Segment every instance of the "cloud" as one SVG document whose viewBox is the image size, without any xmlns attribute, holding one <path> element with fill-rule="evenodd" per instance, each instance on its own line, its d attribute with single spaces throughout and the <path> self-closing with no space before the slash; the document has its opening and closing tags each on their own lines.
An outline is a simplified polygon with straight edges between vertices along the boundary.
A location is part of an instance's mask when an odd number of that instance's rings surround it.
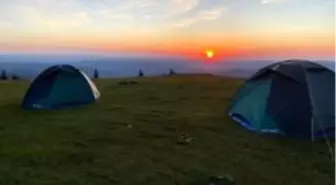
<svg viewBox="0 0 336 185">
<path fill-rule="evenodd" d="M 13 16 L 10 17 L 18 24 L 24 25 L 28 25 L 31 24 L 31 25 L 39 23 L 42 19 L 42 15 L 41 14 L 35 7 L 31 6 L 30 6 L 20 5 L 22 6 L 17 6 L 13 7 L 11 13 L 13 13 Z"/>
<path fill-rule="evenodd" d="M 151 0 L 150 0 L 147 0 L 140 2 L 138 5 L 139 8 L 144 8 L 152 6 L 157 4 L 159 2 Z"/>
<path fill-rule="evenodd" d="M 87 24 L 91 22 L 91 18 L 89 16 L 87 12 L 64 13 L 54 14 L 43 14 L 41 13 L 33 7 L 21 7 L 22 13 L 25 17 L 24 20 L 26 25 L 32 24 L 33 25 L 41 26 L 46 27 L 50 29 L 64 29 L 78 27 Z"/>
<path fill-rule="evenodd" d="M 152 15 L 147 13 L 141 16 L 137 16 L 137 12 L 141 10 L 148 9 L 158 5 L 157 1 L 151 0 L 127 0 L 129 1 L 124 1 L 124 2 L 117 5 L 111 5 L 110 3 L 106 3 L 104 4 L 104 8 L 98 11 L 99 15 L 106 19 L 111 19 L 127 21 L 135 20 L 138 18 L 145 17 L 149 18 L 148 17 Z"/>
<path fill-rule="evenodd" d="M 13 24 L 9 22 L 5 21 L 0 21 L 0 27 L 3 27 L 1 28 L 5 27 L 9 27 L 13 26 Z"/>
<path fill-rule="evenodd" d="M 105 5 L 111 9 L 117 10 L 120 11 L 127 11 L 134 10 L 140 8 L 145 8 L 149 7 L 153 5 L 155 5 L 159 2 L 152 0 L 124 0 L 123 2 L 118 5 L 111 5 L 108 3 Z"/>
<path fill-rule="evenodd" d="M 199 5 L 201 0 L 117 0 L 103 0 L 99 1 L 79 0 L 12 0 L 10 1 L 1 2 L 0 13 L 0 17 L 6 17 L 6 19 L 12 19 L 17 24 L 21 24 L 21 22 L 32 24 L 44 22 L 44 25 L 49 25 L 49 27 L 60 28 L 78 26 L 89 23 L 89 18 L 93 22 L 107 22 L 112 19 L 121 21 L 162 20 L 171 18 L 181 16 L 195 9 Z"/>
<path fill-rule="evenodd" d="M 221 17 L 224 11 L 225 11 L 224 7 L 223 9 L 214 10 L 202 12 L 200 14 L 201 19 L 206 20 L 215 20 Z"/>
<path fill-rule="evenodd" d="M 104 16 L 105 18 L 114 19 L 134 20 L 139 19 L 164 19 L 182 15 L 187 13 L 191 11 L 196 8 L 199 4 L 200 0 L 161 0 L 160 2 L 156 0 L 126 0 L 121 3 L 112 5 L 111 3 L 107 2 L 104 4 L 105 8 L 99 11 L 100 15 Z"/>
<path fill-rule="evenodd" d="M 190 16 L 190 17 L 179 20 L 176 22 L 170 25 L 169 27 L 174 28 L 183 28 L 188 27 L 199 22 L 206 21 L 216 20 L 220 18 L 227 9 L 226 7 L 220 7 L 222 8 L 218 8 L 210 10 L 206 10 L 198 12 L 195 14 Z"/>
<path fill-rule="evenodd" d="M 85 25 L 91 22 L 91 17 L 90 19 L 87 12 L 78 12 L 80 13 L 75 13 L 57 18 L 53 18 L 41 19 L 39 22 L 40 24 L 45 25 L 50 28 L 53 29 L 62 29 L 78 27 Z"/>
<path fill-rule="evenodd" d="M 170 12 L 168 12 L 172 15 L 179 15 L 184 14 L 192 10 L 198 6 L 200 2 L 199 0 L 171 0 L 171 1 L 170 5 L 171 3 Z"/>
<path fill-rule="evenodd" d="M 186 20 L 181 20 L 177 22 L 170 25 L 169 26 L 169 27 L 174 28 L 181 28 L 188 27 L 197 22 L 199 20 L 195 19 L 184 19 Z"/>
<path fill-rule="evenodd" d="M 48 31 L 61 31 L 67 32 L 67 29 L 77 28 L 85 26 L 91 30 L 106 32 L 109 30 L 122 30 L 143 27 L 156 29 L 170 27 L 180 28 L 187 27 L 202 21 L 209 21 L 219 19 L 225 10 L 222 8 L 216 8 L 217 4 L 208 3 L 208 0 L 117 0 L 103 0 L 99 1 L 83 0 L 13 0 L 11 1 L 1 2 L 0 13 L 0 17 L 5 18 L 0 21 L 7 22 L 11 22 L 16 27 L 21 29 L 26 28 L 31 30 Z M 5 27 L 6 23 L 0 23 L 1 28 Z M 208 6 L 200 6 L 204 4 Z M 221 5 L 225 4 L 221 2 Z"/>
<path fill-rule="evenodd" d="M 133 14 L 121 13 L 120 11 L 108 10 L 103 10 L 98 13 L 104 17 L 104 18 L 111 19 L 128 20 L 134 20 L 134 16 Z"/>
<path fill-rule="evenodd" d="M 287 0 L 261 0 L 261 4 L 269 4 L 280 3 L 285 1 Z"/>
<path fill-rule="evenodd" d="M 71 1 L 66 0 L 57 2 L 49 0 L 49 2 L 51 4 L 43 4 L 48 1 L 48 0 L 44 1 L 32 0 L 30 5 L 23 3 L 19 4 L 11 3 L 13 4 L 6 3 L 2 10 L 0 7 L 0 16 L 5 20 L 1 22 L 10 22 L 12 27 L 23 31 L 28 29 L 32 29 L 40 31 L 67 29 L 72 28 L 79 27 L 90 23 L 92 20 L 92 18 L 87 11 L 83 11 L 79 8 L 75 9 L 73 4 L 70 4 Z M 2 23 L 0 26 L 2 29 L 6 24 Z M 61 7 L 63 11 L 60 11 L 59 7 Z M 12 0 L 16 2 L 19 0 Z M 52 7 L 54 4 L 54 10 Z"/>
</svg>

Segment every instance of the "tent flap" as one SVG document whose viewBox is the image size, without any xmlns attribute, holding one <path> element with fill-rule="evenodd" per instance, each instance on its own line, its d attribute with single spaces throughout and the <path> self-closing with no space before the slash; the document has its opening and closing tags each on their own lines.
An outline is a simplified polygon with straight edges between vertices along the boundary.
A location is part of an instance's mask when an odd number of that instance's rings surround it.
<svg viewBox="0 0 336 185">
<path fill-rule="evenodd" d="M 250 87 L 247 92 L 241 92 L 242 96 L 240 98 L 231 109 L 230 113 L 235 116 L 245 120 L 243 126 L 247 127 L 246 123 L 249 123 L 250 130 L 257 130 L 261 131 L 262 129 L 267 130 L 272 130 L 277 129 L 276 125 L 273 121 L 269 121 L 265 122 L 265 120 L 270 120 L 265 113 L 268 94 L 269 94 L 271 83 L 271 79 L 263 79 L 261 80 L 248 82 L 246 85 Z"/>
<path fill-rule="evenodd" d="M 315 119 L 314 123 L 313 128 L 316 136 L 323 136 L 321 135 L 324 130 L 330 134 L 331 130 L 335 131 L 335 85 L 334 87 L 335 81 L 334 74 L 329 71 L 314 70 L 316 71 L 310 70 L 307 74 L 307 80 L 309 84 L 308 85 L 310 91 L 314 117 Z"/>
</svg>

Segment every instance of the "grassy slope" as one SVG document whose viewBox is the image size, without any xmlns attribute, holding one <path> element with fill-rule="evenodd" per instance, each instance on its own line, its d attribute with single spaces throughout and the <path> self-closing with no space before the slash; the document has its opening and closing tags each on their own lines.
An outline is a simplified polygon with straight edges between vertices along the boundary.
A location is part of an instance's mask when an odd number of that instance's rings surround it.
<svg viewBox="0 0 336 185">
<path fill-rule="evenodd" d="M 269 185 L 284 184 L 288 185 L 333 184 L 334 174 L 334 163 L 328 157 L 328 150 L 325 142 L 314 143 L 283 138 L 262 136 L 247 131 L 230 120 L 224 113 L 231 96 L 241 82 L 236 80 L 203 76 L 141 79 L 137 85 L 118 85 L 116 80 L 102 80 L 96 83 L 102 94 L 99 103 L 73 110 L 32 112 L 20 110 L 19 104 L 28 86 L 27 82 L 0 82 L 0 184 L 53 184 L 57 185 L 64 184 L 100 184 L 184 184 L 205 174 L 232 174 L 238 184 L 248 184 Z M 176 141 L 182 131 L 196 138 L 190 145 L 177 145 Z M 130 123 L 133 127 L 127 128 Z"/>
</svg>

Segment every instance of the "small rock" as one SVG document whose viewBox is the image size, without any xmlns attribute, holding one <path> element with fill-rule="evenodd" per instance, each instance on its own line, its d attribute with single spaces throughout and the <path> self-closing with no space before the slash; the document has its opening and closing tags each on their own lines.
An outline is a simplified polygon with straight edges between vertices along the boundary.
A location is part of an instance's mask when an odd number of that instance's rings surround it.
<svg viewBox="0 0 336 185">
<path fill-rule="evenodd" d="M 190 144 L 192 142 L 193 138 L 188 136 L 186 133 L 182 133 L 177 142 L 177 144 L 181 144 L 179 145 L 184 144 Z"/>
<path fill-rule="evenodd" d="M 133 127 L 130 123 L 129 125 L 128 123 L 127 128 L 132 128 Z"/>
<path fill-rule="evenodd" d="M 228 175 L 224 175 L 226 176 L 215 176 L 210 178 L 209 181 L 209 185 L 234 185 L 235 183 L 235 181 L 233 177 Z"/>
</svg>

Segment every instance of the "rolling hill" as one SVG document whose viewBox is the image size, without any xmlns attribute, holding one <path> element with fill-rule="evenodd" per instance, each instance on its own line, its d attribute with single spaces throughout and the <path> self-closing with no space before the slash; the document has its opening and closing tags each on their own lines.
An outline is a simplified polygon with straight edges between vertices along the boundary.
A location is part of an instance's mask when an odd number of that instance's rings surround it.
<svg viewBox="0 0 336 185">
<path fill-rule="evenodd" d="M 29 184 L 40 185 L 45 184 L 100 185 L 109 184 L 132 185 L 205 184 L 206 179 L 214 175 L 228 175 L 233 177 L 237 184 L 246 185 L 253 184 L 264 185 L 277 184 L 296 185 L 319 184 L 334 184 L 334 163 L 329 157 L 328 149 L 325 142 L 313 142 L 273 136 L 266 136 L 249 132 L 235 123 L 225 114 L 225 110 L 233 94 L 242 82 L 241 80 L 205 75 L 185 75 L 173 77 L 157 77 L 134 79 L 138 84 L 121 86 L 118 82 L 126 79 L 103 79 L 95 81 L 102 94 L 101 99 L 95 104 L 74 109 L 55 111 L 27 111 L 20 109 L 21 100 L 29 85 L 28 81 L 0 81 L 0 137 L 0 184 Z M 184 132 L 194 139 L 188 144 L 182 145 L 178 143 L 178 139 Z"/>
</svg>

